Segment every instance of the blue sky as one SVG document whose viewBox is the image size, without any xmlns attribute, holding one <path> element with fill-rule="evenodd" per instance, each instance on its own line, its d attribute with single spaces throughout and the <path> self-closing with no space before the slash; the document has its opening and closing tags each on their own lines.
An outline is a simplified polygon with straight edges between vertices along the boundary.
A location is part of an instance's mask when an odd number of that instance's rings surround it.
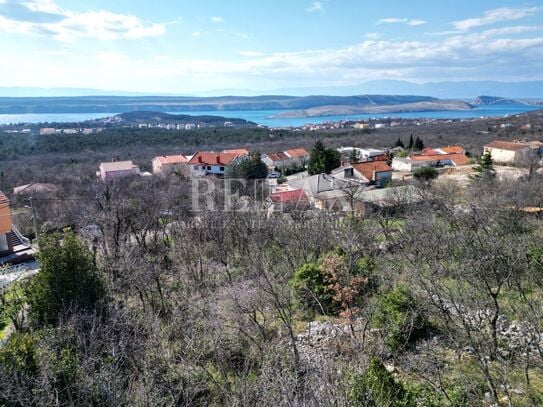
<svg viewBox="0 0 543 407">
<path fill-rule="evenodd" d="M 289 0 L 190 0 L 114 0 L 0 0 L 0 49 L 3 53 L 0 68 L 0 86 L 79 87 L 148 92 L 194 93 L 218 89 L 252 89 L 263 90 L 296 87 L 356 85 L 370 80 L 391 79 L 421 82 L 452 80 L 493 80 L 510 81 L 543 80 L 543 1 L 455 0 L 426 1 L 420 0 L 323 0 L 319 1 Z"/>
</svg>

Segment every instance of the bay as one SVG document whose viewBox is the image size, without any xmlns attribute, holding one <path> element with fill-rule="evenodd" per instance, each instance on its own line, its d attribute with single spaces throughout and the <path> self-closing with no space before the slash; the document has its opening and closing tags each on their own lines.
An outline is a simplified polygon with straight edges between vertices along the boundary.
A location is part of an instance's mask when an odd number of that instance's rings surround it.
<svg viewBox="0 0 543 407">
<path fill-rule="evenodd" d="M 339 116 L 325 116 L 306 118 L 281 118 L 275 119 L 271 117 L 285 111 L 277 110 L 247 111 L 234 110 L 230 111 L 188 111 L 166 112 L 173 114 L 204 115 L 221 116 L 231 118 L 241 118 L 262 125 L 272 127 L 296 127 L 308 124 L 316 124 L 327 122 L 346 120 L 395 118 L 414 119 L 470 119 L 484 117 L 500 117 L 518 114 L 536 110 L 543 109 L 543 106 L 539 106 L 519 104 L 497 105 L 481 106 L 470 110 L 397 113 L 375 114 L 362 114 Z M 40 123 L 51 123 L 80 122 L 88 120 L 114 116 L 117 113 L 60 113 L 48 114 L 0 114 L 0 124 L 23 123 L 35 124 Z"/>
</svg>

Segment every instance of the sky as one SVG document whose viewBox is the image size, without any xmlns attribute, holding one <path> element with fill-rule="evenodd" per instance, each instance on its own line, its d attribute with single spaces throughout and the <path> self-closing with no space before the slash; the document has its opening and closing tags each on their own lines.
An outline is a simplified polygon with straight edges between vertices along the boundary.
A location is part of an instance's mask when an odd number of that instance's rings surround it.
<svg viewBox="0 0 543 407">
<path fill-rule="evenodd" d="M 253 89 L 264 90 L 324 86 L 349 86 L 380 79 L 405 80 L 415 82 L 492 80 L 505 81 L 543 80 L 543 0 L 521 1 L 477 0 L 320 0 L 114 0 L 0 0 L 0 87 L 68 87 L 163 93 L 194 93 L 225 89 Z"/>
</svg>

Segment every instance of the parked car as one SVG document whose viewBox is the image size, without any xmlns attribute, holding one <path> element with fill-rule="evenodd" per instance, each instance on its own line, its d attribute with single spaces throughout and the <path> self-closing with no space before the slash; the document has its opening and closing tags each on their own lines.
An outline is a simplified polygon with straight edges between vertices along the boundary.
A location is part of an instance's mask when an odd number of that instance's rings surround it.
<svg viewBox="0 0 543 407">
<path fill-rule="evenodd" d="M 268 178 L 279 178 L 281 177 L 281 173 L 279 172 L 273 171 L 275 172 L 271 172 L 268 174 Z"/>
</svg>

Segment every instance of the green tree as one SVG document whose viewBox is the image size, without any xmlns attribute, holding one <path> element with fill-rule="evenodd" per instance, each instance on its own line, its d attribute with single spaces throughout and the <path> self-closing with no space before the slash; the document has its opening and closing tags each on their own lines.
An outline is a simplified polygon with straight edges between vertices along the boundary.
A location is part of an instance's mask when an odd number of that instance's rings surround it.
<svg viewBox="0 0 543 407">
<path fill-rule="evenodd" d="M 310 262 L 301 265 L 296 271 L 290 283 L 293 288 L 300 307 L 306 312 L 310 313 L 329 314 L 335 314 L 339 305 L 334 300 L 334 292 L 329 288 L 326 275 L 320 263 Z"/>
<path fill-rule="evenodd" d="M 395 147 L 399 147 L 403 148 L 405 147 L 403 142 L 400 137 L 399 137 L 394 146 Z"/>
<path fill-rule="evenodd" d="M 411 133 L 410 136 L 409 143 L 407 148 L 410 150 L 413 149 L 414 145 L 413 135 Z"/>
<path fill-rule="evenodd" d="M 439 176 L 439 173 L 435 168 L 428 166 L 424 167 L 419 168 L 413 172 L 413 177 L 418 181 L 424 184 L 429 184 Z"/>
<path fill-rule="evenodd" d="M 248 159 L 243 160 L 229 167 L 226 174 L 227 178 L 238 179 L 248 179 L 252 180 L 257 179 L 265 179 L 268 174 L 268 169 L 265 163 L 263 163 L 261 159 L 261 155 L 258 151 L 257 153 L 251 154 Z"/>
<path fill-rule="evenodd" d="M 399 285 L 389 292 L 379 297 L 377 301 L 376 313 L 373 320 L 378 327 L 384 328 L 386 335 L 386 342 L 388 346 L 393 352 L 402 349 L 408 344 L 423 336 L 429 326 L 426 315 L 421 305 L 406 286 Z"/>
<path fill-rule="evenodd" d="M 477 167 L 477 171 L 483 173 L 487 173 L 487 174 L 495 172 L 494 167 L 494 161 L 492 157 L 490 152 L 485 152 L 482 156 L 479 162 L 479 166 Z"/>
<path fill-rule="evenodd" d="M 355 163 L 359 162 L 359 157 L 358 150 L 355 148 L 353 148 L 350 153 L 349 158 L 349 162 L 351 163 Z"/>
<path fill-rule="evenodd" d="M 42 236 L 39 241 L 40 252 L 37 257 L 40 265 L 40 271 L 30 282 L 27 287 L 26 296 L 29 307 L 29 319 L 35 326 L 55 325 L 61 316 L 65 316 L 78 312 L 86 312 L 95 310 L 105 296 L 104 284 L 99 276 L 91 254 L 87 247 L 80 241 L 72 231 L 68 230 L 61 234 L 57 233 Z"/>
<path fill-rule="evenodd" d="M 308 171 L 309 175 L 312 175 L 324 173 L 329 173 L 340 165 L 341 161 L 341 156 L 339 152 L 335 149 L 331 148 L 326 148 L 323 142 L 319 140 L 316 142 L 314 147 L 311 152 L 309 161 L 308 166 Z"/>
<path fill-rule="evenodd" d="M 361 375 L 352 375 L 350 382 L 349 400 L 352 406 L 359 407 L 374 406 L 405 407 L 416 406 L 417 404 L 414 396 L 401 382 L 397 382 L 392 374 L 385 367 L 381 361 L 373 357 L 366 372 Z"/>
<path fill-rule="evenodd" d="M 422 151 L 424 148 L 424 144 L 422 140 L 417 136 L 417 137 L 414 143 L 414 149 L 418 151 Z"/>
</svg>

